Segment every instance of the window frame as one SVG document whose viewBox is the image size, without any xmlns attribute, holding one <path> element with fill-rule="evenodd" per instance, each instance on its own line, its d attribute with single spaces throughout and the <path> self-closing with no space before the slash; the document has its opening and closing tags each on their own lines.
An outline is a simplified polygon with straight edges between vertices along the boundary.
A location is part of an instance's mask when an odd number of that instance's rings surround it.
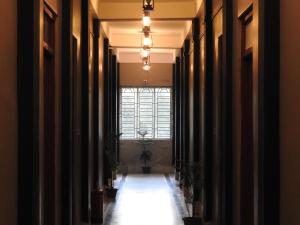
<svg viewBox="0 0 300 225">
<path fill-rule="evenodd" d="M 120 106 L 119 121 L 119 128 L 120 134 L 122 131 L 122 104 L 123 106 L 122 99 L 122 89 L 136 89 L 135 95 L 138 95 L 139 91 L 137 90 L 142 89 L 153 89 L 155 93 L 158 93 L 154 90 L 159 89 L 168 89 L 170 94 L 170 108 L 169 125 L 170 123 L 169 137 L 164 138 L 162 137 L 157 138 L 155 133 L 157 132 L 157 121 L 152 121 L 153 125 L 151 129 L 156 131 L 152 133 L 152 137 L 146 139 L 148 139 L 156 141 L 162 140 L 160 141 L 167 141 L 172 140 L 172 134 L 173 126 L 172 128 L 173 112 L 172 103 L 173 99 L 172 94 L 173 90 L 172 86 L 121 86 L 119 88 L 119 96 L 120 100 L 119 104 Z M 138 123 L 139 125 L 139 115 L 134 115 L 134 130 L 136 133 L 139 129 L 137 125 Z M 135 141 L 140 139 L 138 135 L 134 134 L 135 138 L 123 138 L 121 135 L 120 140 L 123 141 Z M 153 111 L 152 118 L 156 118 L 157 116 L 157 110 L 154 106 L 152 109 Z M 134 96 L 134 105 L 139 104 L 138 96 Z M 152 104 L 154 104 L 157 108 L 157 101 L 156 103 L 157 97 L 152 97 L 156 99 L 154 99 Z M 139 106 L 134 106 L 134 110 L 136 114 L 139 109 Z"/>
</svg>

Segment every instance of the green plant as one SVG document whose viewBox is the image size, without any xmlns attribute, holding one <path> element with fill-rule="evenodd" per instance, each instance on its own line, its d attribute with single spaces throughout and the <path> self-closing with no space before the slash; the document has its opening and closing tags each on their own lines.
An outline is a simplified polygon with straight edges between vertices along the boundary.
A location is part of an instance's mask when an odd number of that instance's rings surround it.
<svg viewBox="0 0 300 225">
<path fill-rule="evenodd" d="M 195 205 L 199 200 L 201 191 L 202 191 L 203 185 L 202 170 L 203 168 L 201 164 L 197 162 L 189 163 L 184 162 L 180 162 L 178 168 L 177 168 L 180 172 L 180 185 L 184 187 L 185 200 L 187 204 L 192 204 L 194 211 Z"/>
<path fill-rule="evenodd" d="M 140 159 L 144 164 L 145 167 L 147 167 L 147 162 L 150 161 L 151 161 L 152 155 L 152 154 L 149 150 L 146 150 L 142 151 L 142 152 L 140 156 Z"/>
<path fill-rule="evenodd" d="M 141 137 L 138 141 L 142 146 L 142 152 L 140 156 L 140 159 L 143 163 L 146 168 L 147 166 L 147 162 L 151 161 L 152 157 L 152 152 L 148 150 L 147 151 L 147 146 L 151 144 L 153 144 L 152 140 L 145 138 L 148 133 L 147 129 L 142 131 L 138 131 L 138 133 Z"/>
</svg>

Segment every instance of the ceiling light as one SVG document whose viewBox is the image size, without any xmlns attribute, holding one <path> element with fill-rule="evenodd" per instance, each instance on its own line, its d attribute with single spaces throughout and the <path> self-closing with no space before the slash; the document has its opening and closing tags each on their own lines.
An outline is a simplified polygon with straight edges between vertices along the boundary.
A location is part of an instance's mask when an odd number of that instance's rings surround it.
<svg viewBox="0 0 300 225">
<path fill-rule="evenodd" d="M 143 45 L 146 46 L 151 46 L 152 45 L 152 41 L 150 37 L 144 37 L 143 41 Z"/>
<path fill-rule="evenodd" d="M 151 67 L 149 64 L 145 64 L 143 67 L 144 72 L 145 71 L 149 71 Z"/>
<path fill-rule="evenodd" d="M 150 26 L 151 22 L 151 20 L 150 15 L 144 15 L 143 18 L 143 26 L 148 27 Z"/>
<path fill-rule="evenodd" d="M 143 58 L 147 58 L 150 54 L 150 51 L 148 50 L 143 49 L 141 53 L 141 57 Z"/>
</svg>

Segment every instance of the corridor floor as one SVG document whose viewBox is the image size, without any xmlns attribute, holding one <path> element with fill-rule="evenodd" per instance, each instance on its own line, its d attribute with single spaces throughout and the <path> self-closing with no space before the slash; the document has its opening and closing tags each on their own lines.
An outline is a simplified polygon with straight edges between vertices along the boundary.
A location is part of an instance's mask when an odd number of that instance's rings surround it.
<svg viewBox="0 0 300 225">
<path fill-rule="evenodd" d="M 120 189 L 115 203 L 110 203 L 106 211 L 104 225 L 183 225 L 182 218 L 188 214 L 187 213 L 183 199 L 179 190 L 174 183 L 173 179 L 164 175 L 129 175 L 124 178 L 120 185 Z"/>
</svg>

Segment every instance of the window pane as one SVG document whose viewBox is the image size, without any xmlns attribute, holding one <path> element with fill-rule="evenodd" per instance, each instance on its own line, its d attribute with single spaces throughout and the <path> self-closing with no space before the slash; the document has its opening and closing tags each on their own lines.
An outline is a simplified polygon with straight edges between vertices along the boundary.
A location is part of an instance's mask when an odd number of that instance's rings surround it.
<svg viewBox="0 0 300 225">
<path fill-rule="evenodd" d="M 120 110 L 120 131 L 124 134 L 120 137 L 123 139 L 139 139 L 138 131 L 142 131 L 146 130 L 147 132 L 146 138 L 157 139 L 165 138 L 169 139 L 171 136 L 171 88 L 121 88 L 120 93 Z"/>
</svg>

